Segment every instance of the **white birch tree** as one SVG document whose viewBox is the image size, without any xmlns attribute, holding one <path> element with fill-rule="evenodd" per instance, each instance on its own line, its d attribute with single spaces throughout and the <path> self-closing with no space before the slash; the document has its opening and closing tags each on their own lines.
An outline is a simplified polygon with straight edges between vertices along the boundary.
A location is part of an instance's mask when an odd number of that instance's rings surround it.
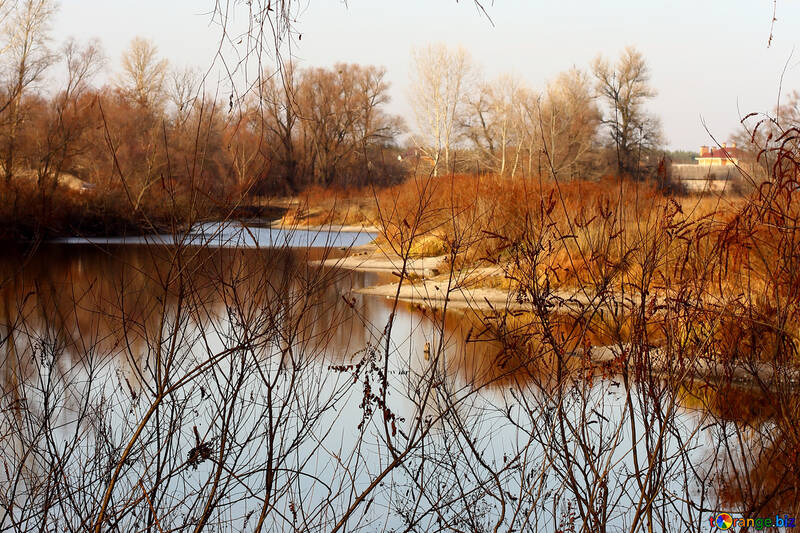
<svg viewBox="0 0 800 533">
<path fill-rule="evenodd" d="M 463 96 L 470 81 L 473 70 L 471 58 L 462 46 L 452 50 L 442 43 L 412 50 L 411 94 L 410 98 L 419 131 L 419 137 L 415 139 L 416 144 L 433 162 L 433 174 L 437 176 L 442 163 L 446 169 L 450 166 L 452 148 L 457 139 L 457 119 L 463 104 Z"/>
</svg>

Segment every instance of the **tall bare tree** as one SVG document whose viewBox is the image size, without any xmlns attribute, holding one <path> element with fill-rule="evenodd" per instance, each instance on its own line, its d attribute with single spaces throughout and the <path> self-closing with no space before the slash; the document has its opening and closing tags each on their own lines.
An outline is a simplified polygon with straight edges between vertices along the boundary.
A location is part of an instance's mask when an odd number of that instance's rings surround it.
<svg viewBox="0 0 800 533">
<path fill-rule="evenodd" d="M 85 133 L 92 125 L 85 110 L 92 105 L 91 100 L 83 97 L 90 90 L 92 80 L 103 68 L 106 60 L 99 41 L 94 40 L 82 45 L 72 37 L 66 41 L 61 50 L 62 59 L 66 73 L 64 88 L 51 102 L 45 125 L 41 130 L 42 138 L 39 144 L 38 163 L 36 170 L 38 187 L 43 200 L 55 187 L 62 173 L 71 170 L 74 165 L 74 158 L 83 151 Z"/>
<path fill-rule="evenodd" d="M 589 79 L 585 73 L 577 69 L 572 69 L 562 73 L 548 85 L 544 94 L 536 102 L 535 110 L 537 131 L 532 134 L 539 139 L 542 152 L 548 158 L 548 166 L 555 177 L 579 177 L 580 164 L 585 163 L 592 146 L 600 120 L 600 115 L 594 100 Z"/>
<path fill-rule="evenodd" d="M 56 11 L 56 4 L 51 0 L 26 0 L 14 6 L 8 16 L 4 31 L 5 41 L 4 45 L 6 60 L 3 66 L 4 73 L 4 93 L 0 111 L 3 115 L 3 125 L 5 130 L 3 153 L 3 164 L 6 183 L 10 182 L 14 174 L 17 133 L 23 119 L 22 100 L 27 89 L 41 79 L 45 71 L 54 62 L 54 57 L 48 48 L 50 23 Z M 0 8 L 8 7 L 5 2 Z"/>
<path fill-rule="evenodd" d="M 639 176 L 642 159 L 661 142 L 660 121 L 645 110 L 645 103 L 658 94 L 650 84 L 650 71 L 642 54 L 635 47 L 629 46 L 622 53 L 616 63 L 612 66 L 603 56 L 598 56 L 591 65 L 596 82 L 597 94 L 606 104 L 606 115 L 601 122 L 607 126 L 612 144 L 616 150 L 617 170 L 621 175 Z"/>
<path fill-rule="evenodd" d="M 474 91 L 466 99 L 466 107 L 462 122 L 464 133 L 474 145 L 482 163 L 499 175 L 513 177 L 519 172 L 533 174 L 534 160 L 537 168 L 535 173 L 542 174 L 545 170 L 556 177 L 578 175 L 582 164 L 586 162 L 592 148 L 600 118 L 594 99 L 590 82 L 586 74 L 575 68 L 561 74 L 540 94 L 528 88 L 517 78 L 507 75 L 501 76 L 492 82 L 476 84 Z"/>
<path fill-rule="evenodd" d="M 463 105 L 463 97 L 472 75 L 473 69 L 471 58 L 463 46 L 452 50 L 442 43 L 412 50 L 411 101 L 420 135 L 417 144 L 433 161 L 433 173 L 438 174 L 442 156 L 445 168 L 450 166 L 451 149 L 457 138 L 457 117 Z"/>
<path fill-rule="evenodd" d="M 389 85 L 385 80 L 386 69 L 382 67 L 368 66 L 362 68 L 355 82 L 356 98 L 356 105 L 359 109 L 358 118 L 354 126 L 354 137 L 359 140 L 359 146 L 364 166 L 364 175 L 372 182 L 374 167 L 370 148 L 392 142 L 404 130 L 405 124 L 401 117 L 389 115 L 382 109 L 383 105 L 388 104 L 390 100 L 388 93 Z"/>
<path fill-rule="evenodd" d="M 123 72 L 119 80 L 120 85 L 130 98 L 141 106 L 154 108 L 162 103 L 164 96 L 164 85 L 168 71 L 168 60 L 158 58 L 158 48 L 152 41 L 139 37 L 135 37 L 126 51 L 122 54 L 122 62 Z"/>
<path fill-rule="evenodd" d="M 295 135 L 298 118 L 297 104 L 295 98 L 298 76 L 293 68 L 289 67 L 283 70 L 283 76 L 265 76 L 263 80 L 258 87 L 258 106 L 257 110 L 262 120 L 262 137 L 267 136 L 272 142 L 264 143 L 264 148 L 269 151 L 270 159 L 277 162 L 288 189 L 293 191 L 297 189 L 299 177 L 299 156 L 296 149 Z"/>
<path fill-rule="evenodd" d="M 370 174 L 369 147 L 393 139 L 399 126 L 397 119 L 382 112 L 381 106 L 388 101 L 388 83 L 384 81 L 385 69 L 376 67 L 340 63 L 329 69 L 316 68 L 304 71 L 298 95 L 305 138 L 310 142 L 312 175 L 318 183 L 330 185 L 338 174 L 341 166 L 347 164 L 352 175 L 358 166 L 366 177 Z M 352 184 L 356 176 L 351 175 L 347 181 Z"/>
<path fill-rule="evenodd" d="M 520 117 L 520 109 L 521 99 L 526 89 L 519 79 L 510 75 L 502 75 L 493 82 L 476 84 L 471 96 L 466 97 L 466 115 L 462 122 L 465 127 L 465 134 L 479 150 L 481 159 L 495 172 L 502 176 L 507 174 L 514 175 L 518 166 L 522 147 L 522 135 Z"/>
<path fill-rule="evenodd" d="M 202 81 L 200 72 L 195 67 L 186 67 L 178 69 L 170 69 L 166 82 L 166 91 L 167 97 L 174 108 L 175 123 L 182 124 L 186 120 L 193 104 L 198 97 L 198 93 L 201 87 Z"/>
</svg>

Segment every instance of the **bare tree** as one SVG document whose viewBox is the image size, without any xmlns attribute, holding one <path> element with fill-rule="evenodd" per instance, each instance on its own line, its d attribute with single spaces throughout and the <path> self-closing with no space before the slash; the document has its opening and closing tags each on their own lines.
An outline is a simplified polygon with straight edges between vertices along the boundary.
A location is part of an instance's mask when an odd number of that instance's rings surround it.
<svg viewBox="0 0 800 533">
<path fill-rule="evenodd" d="M 383 112 L 381 108 L 388 100 L 388 83 L 384 81 L 385 69 L 376 67 L 340 63 L 329 69 L 318 68 L 305 70 L 302 75 L 297 96 L 303 134 L 308 143 L 307 155 L 310 159 L 311 174 L 317 183 L 330 185 L 339 174 L 343 165 L 349 166 L 349 177 L 343 177 L 351 185 L 358 179 L 353 174 L 358 166 L 367 178 L 370 174 L 370 146 L 393 140 L 399 126 L 399 121 Z"/>
<path fill-rule="evenodd" d="M 73 38 L 69 38 L 62 47 L 62 51 L 67 70 L 67 82 L 64 90 L 63 99 L 68 100 L 84 93 L 90 86 L 90 82 L 105 66 L 106 60 L 101 43 L 97 40 L 93 40 L 82 46 Z"/>
<path fill-rule="evenodd" d="M 481 162 L 498 175 L 514 177 L 521 168 L 533 175 L 533 162 L 537 161 L 537 173 L 542 174 L 543 169 L 553 169 L 557 178 L 567 172 L 568 177 L 575 177 L 587 161 L 599 123 L 599 115 L 587 76 L 576 68 L 560 74 L 540 95 L 526 87 L 521 81 L 511 76 L 505 75 L 492 82 L 478 84 L 472 94 L 468 95 L 462 121 L 464 133 L 477 149 Z"/>
<path fill-rule="evenodd" d="M 606 105 L 606 114 L 602 121 L 608 128 L 612 146 L 616 149 L 617 169 L 620 175 L 627 175 L 639 177 L 639 166 L 645 156 L 662 141 L 659 120 L 648 113 L 644 107 L 647 101 L 657 95 L 656 91 L 650 84 L 650 71 L 643 56 L 636 48 L 629 46 L 624 50 L 614 66 L 601 56 L 596 57 L 592 65 L 597 93 Z"/>
<path fill-rule="evenodd" d="M 521 101 L 526 89 L 518 78 L 508 75 L 502 75 L 493 82 L 477 84 L 472 95 L 468 95 L 465 100 L 465 115 L 462 120 L 465 130 L 465 134 L 473 143 L 479 151 L 482 159 L 488 163 L 490 169 L 502 176 L 509 174 L 513 177 L 516 172 L 521 154 L 523 133 L 520 119 Z"/>
<path fill-rule="evenodd" d="M 201 76 L 199 70 L 193 67 L 185 67 L 180 69 L 171 69 L 168 76 L 166 91 L 168 99 L 174 108 L 175 118 L 176 123 L 180 124 L 184 122 L 188 116 L 194 102 L 198 95 L 201 85 Z"/>
<path fill-rule="evenodd" d="M 471 79 L 473 68 L 470 57 L 463 46 L 452 50 L 442 43 L 412 50 L 411 101 L 420 134 L 417 144 L 433 161 L 433 173 L 437 176 L 442 158 L 445 168 L 449 167 L 452 146 L 457 141 L 457 118 L 463 104 L 463 96 Z"/>
<path fill-rule="evenodd" d="M 83 98 L 89 89 L 93 78 L 103 69 L 106 60 L 99 41 L 93 40 L 83 46 L 71 37 L 66 41 L 61 50 L 66 72 L 66 78 L 63 91 L 57 95 L 51 103 L 51 108 L 43 131 L 42 140 L 39 144 L 38 164 L 35 170 L 37 174 L 37 183 L 43 202 L 55 188 L 62 173 L 74 165 L 74 158 L 83 151 L 85 133 L 92 125 L 85 115 L 85 109 L 93 104 Z"/>
<path fill-rule="evenodd" d="M 548 159 L 554 177 L 561 177 L 566 173 L 569 178 L 578 177 L 581 164 L 586 162 L 596 134 L 600 118 L 599 112 L 595 104 L 588 78 L 585 73 L 576 68 L 562 73 L 548 85 L 544 94 L 538 99 L 534 110 L 527 110 L 536 114 L 536 122 L 533 136 L 538 138 L 542 150 Z"/>
<path fill-rule="evenodd" d="M 297 189 L 299 184 L 299 157 L 295 139 L 298 111 L 295 96 L 297 89 L 297 75 L 292 67 L 284 70 L 284 76 L 265 76 L 263 80 L 258 87 L 258 103 L 257 112 L 261 118 L 263 135 L 268 135 L 270 142 L 264 144 L 264 148 L 269 151 L 271 159 L 277 162 L 288 189 L 293 191 Z"/>
<path fill-rule="evenodd" d="M 131 99 L 144 107 L 156 108 L 162 103 L 164 96 L 164 85 L 168 70 L 168 63 L 166 59 L 159 59 L 157 46 L 151 41 L 140 37 L 135 37 L 131 42 L 128 49 L 122 54 L 122 62 L 123 72 L 119 80 L 120 86 Z"/>
<path fill-rule="evenodd" d="M 123 99 L 140 113 L 140 122 L 136 133 L 140 140 L 140 145 L 135 147 L 138 153 L 136 158 L 131 161 L 134 170 L 121 169 L 115 162 L 121 183 L 124 183 L 130 198 L 136 198 L 131 202 L 135 212 L 139 211 L 145 196 L 149 189 L 161 179 L 166 161 L 165 155 L 160 148 L 163 142 L 164 106 L 166 97 L 165 84 L 168 71 L 168 63 L 166 59 L 159 59 L 157 47 L 152 41 L 136 36 L 122 55 L 122 72 L 118 75 L 117 83 Z M 109 142 L 109 150 L 116 150 Z M 194 171 L 197 166 L 190 166 Z"/>
<path fill-rule="evenodd" d="M 374 165 L 372 160 L 374 155 L 372 148 L 393 143 L 395 139 L 405 128 L 405 123 L 401 117 L 387 114 L 382 107 L 389 103 L 389 83 L 385 81 L 386 69 L 382 67 L 368 66 L 362 67 L 355 80 L 356 105 L 359 109 L 358 117 L 354 125 L 354 138 L 359 140 L 362 161 L 364 166 L 364 176 L 369 182 L 373 181 L 373 175 Z"/>
<path fill-rule="evenodd" d="M 22 101 L 25 91 L 39 80 L 55 59 L 48 47 L 49 39 L 49 27 L 56 10 L 56 4 L 51 0 L 26 0 L 11 11 L 4 29 L 6 39 L 5 48 L 8 59 L 4 67 L 4 90 L 3 101 L 0 105 L 0 112 L 6 115 L 3 121 L 6 130 L 4 135 L 3 164 L 6 183 L 10 182 L 14 174 L 17 134 L 18 129 L 23 118 Z"/>
</svg>

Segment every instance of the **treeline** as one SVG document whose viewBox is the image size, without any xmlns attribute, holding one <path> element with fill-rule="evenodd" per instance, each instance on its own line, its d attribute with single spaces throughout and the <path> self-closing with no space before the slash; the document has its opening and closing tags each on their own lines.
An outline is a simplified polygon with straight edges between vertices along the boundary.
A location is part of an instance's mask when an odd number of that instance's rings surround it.
<svg viewBox="0 0 800 533">
<path fill-rule="evenodd" d="M 642 54 L 632 47 L 626 48 L 614 64 L 599 56 L 592 62 L 589 72 L 574 68 L 561 73 L 541 90 L 534 90 L 517 77 L 506 75 L 487 81 L 463 48 L 452 49 L 442 45 L 431 45 L 413 52 L 412 98 L 418 129 L 415 140 L 436 173 L 453 170 L 460 172 L 487 172 L 510 177 L 546 177 L 564 179 L 591 179 L 607 174 L 643 179 L 654 176 L 663 157 L 659 149 L 662 142 L 660 123 L 646 108 L 647 101 L 657 93 L 650 85 L 649 69 Z"/>
<path fill-rule="evenodd" d="M 252 192 L 295 192 L 308 185 L 331 186 L 362 186 L 368 184 L 386 184 L 399 181 L 406 171 L 398 162 L 397 138 L 406 131 L 403 120 L 386 112 L 383 107 L 389 100 L 385 68 L 340 63 L 331 68 L 310 68 L 285 71 L 265 79 L 256 90 L 246 96 L 242 110 L 232 129 L 233 141 L 237 148 L 233 160 L 239 185 L 248 183 L 252 178 L 251 166 L 264 169 L 264 176 L 257 180 Z"/>
<path fill-rule="evenodd" d="M 98 41 L 82 43 L 72 39 L 59 47 L 52 46 L 49 30 L 56 8 L 51 0 L 27 0 L 12 4 L 0 4 L 2 27 L 0 86 L 0 238 L 26 238 L 76 232 L 95 233 L 160 230 L 204 216 L 220 216 L 256 196 L 294 194 L 310 185 L 348 187 L 397 182 L 405 175 L 396 141 L 405 128 L 401 119 L 385 112 L 389 86 L 381 67 L 340 64 L 330 68 L 283 69 L 281 73 L 267 73 L 243 92 L 231 89 L 222 96 L 219 87 L 209 88 L 200 70 L 173 68 L 150 40 L 135 38 L 121 57 L 121 68 L 101 85 L 97 83 L 108 62 Z"/>
<path fill-rule="evenodd" d="M 464 50 L 435 45 L 412 52 L 411 100 L 416 125 L 409 128 L 402 118 L 388 113 L 389 85 L 382 67 L 341 63 L 329 68 L 283 66 L 266 72 L 244 90 L 209 88 L 200 70 L 173 68 L 150 40 L 135 38 L 121 57 L 121 68 L 101 86 L 96 82 L 108 63 L 99 42 L 80 43 L 72 39 L 59 48 L 52 47 L 48 29 L 56 9 L 52 0 L 26 0 L 5 8 L 0 94 L 0 215 L 4 226 L 30 225 L 22 233 L 102 232 L 173 223 L 175 218 L 224 215 L 230 207 L 262 196 L 294 194 L 308 187 L 357 187 L 398 183 L 410 173 L 489 173 L 512 178 L 590 179 L 610 174 L 643 179 L 658 173 L 660 134 L 659 121 L 646 111 L 646 102 L 654 95 L 644 57 L 632 47 L 625 50 L 614 64 L 598 56 L 588 71 L 570 68 L 537 92 L 512 75 L 486 81 Z"/>
<path fill-rule="evenodd" d="M 122 59 L 123 70 L 112 85 L 92 87 L 91 80 L 105 62 L 96 43 L 83 46 L 71 42 L 61 51 L 67 79 L 61 90 L 52 95 L 25 87 L 4 90 L 0 129 L 0 161 L 6 186 L 18 178 L 35 180 L 39 188 L 53 188 L 61 176 L 73 176 L 95 187 L 115 187 L 118 183 L 129 189 L 135 200 L 134 208 L 150 188 L 168 181 L 172 187 L 197 189 L 216 198 L 248 194 L 293 193 L 308 185 L 353 186 L 397 180 L 401 175 L 394 147 L 403 121 L 382 111 L 389 95 L 384 70 L 376 67 L 342 64 L 329 68 L 309 68 L 269 77 L 240 98 L 232 94 L 224 101 L 205 92 L 201 77 L 195 70 L 171 70 L 165 60 L 159 59 L 154 43 L 136 38 Z"/>
</svg>

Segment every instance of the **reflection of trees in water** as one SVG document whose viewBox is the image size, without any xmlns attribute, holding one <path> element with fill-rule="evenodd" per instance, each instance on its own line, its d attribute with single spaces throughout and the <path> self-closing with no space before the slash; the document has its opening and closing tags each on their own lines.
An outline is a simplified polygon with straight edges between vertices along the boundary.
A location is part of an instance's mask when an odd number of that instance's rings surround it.
<svg viewBox="0 0 800 533">
<path fill-rule="evenodd" d="M 450 313 L 445 321 L 440 312 L 410 305 L 411 312 L 443 326 L 443 369 L 439 375 L 432 406 L 425 413 L 433 420 L 442 413 L 434 441 L 407 466 L 414 482 L 393 484 L 390 493 L 411 495 L 397 500 L 400 513 L 410 525 L 434 514 L 451 527 L 484 529 L 503 509 L 497 492 L 511 494 L 502 504 L 531 512 L 525 518 L 545 530 L 556 529 L 576 519 L 579 503 L 536 510 L 544 493 L 563 504 L 575 493 L 591 494 L 581 505 L 598 523 L 607 524 L 620 519 L 620 509 L 636 509 L 643 496 L 660 502 L 649 518 L 654 524 L 675 521 L 689 527 L 717 505 L 753 516 L 793 508 L 798 503 L 792 450 L 780 417 L 794 417 L 795 404 L 785 402 L 788 390 L 765 390 L 760 387 L 791 387 L 791 381 L 782 377 L 767 384 L 742 386 L 690 374 L 678 359 L 662 368 L 649 367 L 643 353 L 633 348 L 625 365 L 612 362 L 598 366 L 580 357 L 558 358 L 539 332 L 516 327 L 513 318 L 475 311 Z M 595 325 L 565 313 L 550 314 L 550 324 L 560 347 L 576 349 L 607 343 L 613 323 Z M 416 339 L 416 354 L 422 354 L 426 342 L 435 348 L 440 332 L 422 329 Z M 650 339 L 671 343 L 676 340 L 656 322 L 643 327 Z M 626 315 L 616 322 L 623 325 L 625 342 L 634 337 L 635 319 Z M 687 508 L 667 503 L 678 493 L 693 509 L 680 518 Z M 418 356 L 416 370 L 421 373 L 431 363 Z M 589 510 L 592 497 L 610 507 Z M 569 483 L 569 469 L 580 468 L 582 474 Z M 435 498 L 426 493 L 427 482 L 437 484 Z M 561 419 L 567 419 L 566 432 L 553 431 Z M 633 448 L 639 448 L 638 465 L 630 464 Z M 482 390 L 480 401 L 464 391 Z M 650 476 L 648 483 L 640 485 L 640 475 Z M 629 474 L 615 472 L 623 463 Z M 676 352 L 686 346 L 668 345 Z M 426 508 L 419 500 L 430 498 Z"/>
<path fill-rule="evenodd" d="M 635 520 L 641 525 L 673 523 L 690 528 L 701 521 L 701 511 L 722 503 L 762 514 L 796 505 L 796 436 L 785 430 L 798 405 L 754 389 L 688 384 L 678 365 L 664 373 L 646 369 L 641 349 L 634 348 L 626 365 L 599 367 L 584 358 L 556 353 L 605 342 L 603 324 L 552 312 L 533 329 L 522 326 L 531 318 L 500 314 L 422 312 L 349 292 L 371 281 L 367 275 L 310 267 L 299 252 L 189 248 L 120 247 L 107 250 L 46 245 L 19 270 L 20 258 L 0 263 L 4 367 L 0 442 L 10 470 L 1 474 L 8 490 L 1 495 L 4 525 L 17 521 L 20 530 L 57 520 L 77 530 L 93 526 L 101 514 L 108 525 L 148 529 L 196 526 L 229 528 L 332 529 L 347 515 L 369 529 L 388 507 L 393 526 L 486 530 L 500 523 L 519 530 L 552 531 L 582 524 L 594 532 Z M 632 338 L 636 320 L 624 317 L 627 339 Z M 393 328 L 384 360 L 390 316 Z M 668 335 L 652 330 L 652 338 L 669 339 Z"/>
<path fill-rule="evenodd" d="M 794 392 L 786 396 L 779 391 L 761 389 L 757 386 L 737 386 L 724 382 L 696 384 L 683 390 L 684 405 L 692 409 L 698 409 L 709 414 L 709 418 L 715 422 L 712 431 L 714 446 L 707 451 L 714 468 L 714 482 L 719 487 L 718 494 L 721 504 L 730 508 L 743 508 L 743 514 L 753 516 L 768 515 L 777 510 L 789 511 L 797 507 L 800 479 L 797 467 L 800 455 L 796 425 L 791 420 L 796 420 L 798 405 Z"/>
<path fill-rule="evenodd" d="M 12 339 L 21 336 L 40 340 L 43 347 L 71 353 L 85 353 L 88 348 L 118 353 L 120 365 L 130 356 L 137 365 L 147 363 L 137 358 L 152 351 L 162 325 L 170 325 L 180 299 L 181 313 L 194 329 L 213 328 L 220 319 L 245 320 L 240 325 L 256 320 L 254 313 L 267 305 L 273 313 L 271 326 L 276 327 L 278 322 L 292 319 L 302 321 L 302 338 L 295 341 L 325 346 L 335 337 L 339 344 L 352 340 L 348 327 L 336 327 L 351 320 L 351 307 L 340 297 L 351 288 L 350 277 L 334 270 L 319 273 L 290 251 L 186 249 L 177 259 L 168 249 L 144 246 L 129 246 L 102 250 L 88 247 L 48 245 L 25 262 L 24 269 L 14 272 L 22 257 L 0 263 L 3 284 L 0 288 L 3 304 L 0 321 Z M 251 315 L 241 316 L 232 311 L 245 305 Z M 5 349 L 15 350 L 23 347 L 8 342 Z M 37 346 L 29 345 L 23 349 L 37 351 Z M 302 291 L 302 298 L 297 298 L 292 291 Z M 25 364 L 27 378 L 33 369 Z M 178 268 L 170 263 L 176 259 L 180 261 Z"/>
<path fill-rule="evenodd" d="M 343 273 L 308 267 L 304 258 L 287 251 L 226 250 L 125 247 L 105 250 L 50 245 L 26 260 L 24 269 L 15 271 L 20 259 L 3 262 L 2 309 L 4 364 L 2 444 L 9 468 L 3 480 L 11 489 L 4 495 L 2 524 L 18 523 L 25 530 L 51 512 L 51 519 L 85 529 L 102 513 L 115 524 L 180 524 L 190 512 L 198 522 L 217 521 L 226 513 L 238 513 L 232 523 L 264 521 L 275 513 L 274 504 L 289 505 L 292 490 L 318 485 L 312 478 L 301 478 L 299 468 L 315 454 L 322 436 L 311 438 L 312 428 L 324 417 L 332 425 L 338 416 L 333 407 L 351 387 L 348 380 L 313 369 L 326 350 L 346 339 L 345 351 L 363 341 L 340 331 L 352 318 L 352 308 L 338 295 L 349 283 Z M 174 516 L 133 510 L 147 500 L 154 509 L 171 509 Z M 105 487 L 130 499 L 119 503 L 98 491 Z M 336 500 L 339 488 L 321 480 L 334 492 L 314 502 Z M 208 478 L 200 483 L 188 474 L 196 468 Z M 67 513 L 60 495 L 66 490 L 71 491 Z M 256 494 L 268 494 L 259 508 Z"/>
<path fill-rule="evenodd" d="M 726 451 L 724 459 L 720 461 L 724 466 L 719 477 L 720 491 L 720 498 L 724 505 L 744 508 L 744 514 L 757 516 L 768 515 L 776 510 L 788 510 L 794 512 L 799 498 L 800 476 L 798 469 L 800 462 L 800 452 L 795 444 L 797 440 L 797 435 L 787 435 L 781 427 L 777 426 L 770 432 L 761 433 L 753 446 L 744 446 L 737 439 L 727 436 L 723 438 Z"/>
</svg>

